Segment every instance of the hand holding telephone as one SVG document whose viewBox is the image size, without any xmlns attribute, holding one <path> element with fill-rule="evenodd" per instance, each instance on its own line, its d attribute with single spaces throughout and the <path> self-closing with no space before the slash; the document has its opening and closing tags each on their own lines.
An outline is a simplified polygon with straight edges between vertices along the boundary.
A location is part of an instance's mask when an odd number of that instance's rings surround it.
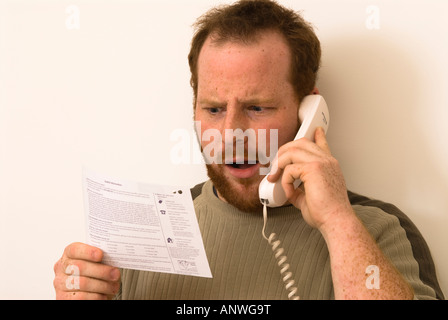
<svg viewBox="0 0 448 320">
<path fill-rule="evenodd" d="M 259 185 L 259 196 L 260 200 L 263 205 L 263 214 L 264 222 L 262 234 L 271 246 L 282 276 L 282 279 L 285 284 L 285 288 L 288 293 L 288 298 L 292 300 L 298 300 L 299 296 L 296 294 L 298 290 L 293 279 L 293 275 L 289 270 L 289 265 L 283 248 L 275 233 L 271 233 L 269 237 L 266 237 L 265 232 L 267 217 L 267 206 L 272 207 L 278 207 L 284 205 L 287 201 L 286 195 L 281 185 L 281 177 L 274 183 L 268 181 L 266 176 Z M 328 108 L 325 101 L 321 95 L 309 95 L 304 98 L 299 109 L 299 118 L 302 123 L 300 128 L 294 140 L 296 140 L 304 137 L 314 142 L 315 130 L 319 127 L 323 128 L 326 133 L 329 123 L 329 115 Z M 298 178 L 294 183 L 294 187 L 296 188 L 302 183 Z"/>
<path fill-rule="evenodd" d="M 299 119 L 302 123 L 298 132 L 294 140 L 300 139 L 304 137 L 314 142 L 314 135 L 317 128 L 322 127 L 326 133 L 327 132 L 330 118 L 328 108 L 324 98 L 320 95 L 307 95 L 302 101 L 298 113 Z M 281 177 L 275 182 L 269 182 L 266 176 L 259 185 L 259 197 L 262 204 L 265 204 L 270 207 L 278 207 L 283 205 L 287 202 L 287 198 L 281 184 Z M 294 188 L 296 188 L 302 183 L 298 178 L 294 183 Z"/>
</svg>

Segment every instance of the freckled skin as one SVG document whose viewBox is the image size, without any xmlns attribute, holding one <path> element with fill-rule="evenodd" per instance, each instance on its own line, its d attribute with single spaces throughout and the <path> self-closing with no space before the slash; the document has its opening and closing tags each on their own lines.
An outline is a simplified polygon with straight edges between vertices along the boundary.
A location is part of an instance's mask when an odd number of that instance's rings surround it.
<svg viewBox="0 0 448 320">
<path fill-rule="evenodd" d="M 200 54 L 198 64 L 198 87 L 197 104 L 195 108 L 195 120 L 201 121 L 201 136 L 204 131 L 211 128 L 218 129 L 224 137 L 224 129 L 279 129 L 278 171 L 268 177 L 271 182 L 280 178 L 290 203 L 301 210 L 302 216 L 309 225 L 319 230 L 323 236 L 329 249 L 333 282 L 336 299 L 413 299 L 413 290 L 384 255 L 356 215 L 349 202 L 342 171 L 336 159 L 332 156 L 323 130 L 316 130 L 315 143 L 305 139 L 290 142 L 294 137 L 299 126 L 297 113 L 299 104 L 289 79 L 290 55 L 285 40 L 276 32 L 265 32 L 255 42 L 248 44 L 227 42 L 217 45 L 207 39 Z M 220 198 L 245 211 L 259 212 L 258 186 L 263 176 L 257 175 L 243 179 L 235 178 L 228 166 L 213 164 L 207 167 Z M 365 284 L 366 279 L 365 270 L 368 265 L 377 265 L 381 273 L 381 288 L 377 290 L 368 289 Z M 303 182 L 301 188 L 294 189 L 291 183 L 300 178 Z M 254 112 L 252 105 L 263 106 L 263 112 Z M 209 142 L 201 142 L 203 148 Z"/>
<path fill-rule="evenodd" d="M 257 41 L 249 44 L 230 42 L 217 44 L 212 42 L 210 38 L 206 40 L 200 54 L 198 62 L 198 87 L 197 104 L 195 108 L 195 121 L 201 121 L 201 136 L 206 129 L 218 129 L 224 138 L 225 129 L 253 129 L 258 135 L 259 129 L 265 129 L 267 133 L 272 129 L 278 129 L 278 142 L 279 146 L 293 139 L 299 127 L 298 114 L 299 103 L 292 85 L 289 80 L 290 71 L 290 52 L 285 40 L 281 35 L 275 32 L 267 32 L 260 36 Z M 260 209 L 260 203 L 258 197 L 258 186 L 263 177 L 258 173 L 251 177 L 243 180 L 233 177 L 224 165 L 212 164 L 208 166 L 208 172 L 215 175 L 215 184 L 221 197 L 225 200 L 246 211 L 255 211 Z M 209 106 L 210 101 L 226 109 L 221 115 L 211 116 L 205 108 Z M 259 114 L 248 109 L 255 103 L 262 107 L 272 108 Z M 269 133 L 267 137 L 267 150 L 270 148 Z M 206 146 L 208 142 L 203 142 L 202 147 Z"/>
</svg>

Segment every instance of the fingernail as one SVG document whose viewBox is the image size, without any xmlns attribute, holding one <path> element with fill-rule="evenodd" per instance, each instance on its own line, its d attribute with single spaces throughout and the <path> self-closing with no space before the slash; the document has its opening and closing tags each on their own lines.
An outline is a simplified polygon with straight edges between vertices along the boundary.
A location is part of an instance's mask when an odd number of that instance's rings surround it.
<svg viewBox="0 0 448 320">
<path fill-rule="evenodd" d="M 92 253 L 92 257 L 94 261 L 99 261 L 100 259 L 100 253 L 98 251 L 94 250 Z"/>
<path fill-rule="evenodd" d="M 111 272 L 111 278 L 113 281 L 118 280 L 120 275 L 120 271 L 118 269 L 114 268 Z"/>
</svg>

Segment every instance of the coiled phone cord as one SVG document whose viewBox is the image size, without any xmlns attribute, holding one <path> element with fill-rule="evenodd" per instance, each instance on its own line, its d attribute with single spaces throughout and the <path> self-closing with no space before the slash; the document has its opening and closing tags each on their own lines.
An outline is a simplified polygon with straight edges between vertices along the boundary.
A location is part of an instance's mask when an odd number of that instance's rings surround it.
<svg viewBox="0 0 448 320">
<path fill-rule="evenodd" d="M 295 293 L 299 290 L 294 286 L 295 282 L 294 283 L 292 272 L 288 271 L 290 266 L 286 261 L 287 259 L 286 255 L 283 255 L 284 249 L 280 247 L 281 241 L 277 239 L 276 233 L 271 233 L 269 237 L 266 237 L 265 233 L 265 229 L 267 220 L 267 206 L 265 202 L 263 205 L 263 213 L 264 223 L 262 231 L 263 236 L 268 242 L 272 247 L 273 252 L 276 259 L 277 259 L 277 263 L 280 269 L 280 274 L 282 275 L 282 279 L 285 284 L 285 288 L 288 293 L 288 298 L 291 300 L 299 300 L 300 298 Z"/>
</svg>

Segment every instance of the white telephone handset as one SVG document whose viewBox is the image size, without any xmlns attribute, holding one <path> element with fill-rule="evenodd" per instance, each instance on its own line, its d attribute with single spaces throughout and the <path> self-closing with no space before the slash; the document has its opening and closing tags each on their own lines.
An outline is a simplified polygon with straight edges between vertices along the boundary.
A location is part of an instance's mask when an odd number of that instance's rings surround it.
<svg viewBox="0 0 448 320">
<path fill-rule="evenodd" d="M 326 133 L 327 132 L 330 118 L 328 108 L 324 98 L 320 95 L 307 95 L 302 101 L 298 113 L 299 119 L 302 123 L 298 132 L 294 140 L 297 140 L 304 137 L 314 142 L 314 135 L 317 128 L 322 127 Z M 284 205 L 287 201 L 286 195 L 281 185 L 281 177 L 274 183 L 268 181 L 266 176 L 259 185 L 259 195 L 260 201 L 270 207 L 278 207 Z M 296 188 L 302 183 L 298 178 L 294 183 L 294 187 Z"/>
<path fill-rule="evenodd" d="M 281 177 L 274 183 L 269 182 L 266 176 L 259 185 L 259 196 L 260 200 L 263 205 L 263 213 L 264 223 L 262 231 L 263 236 L 271 246 L 278 264 L 285 288 L 288 293 L 288 298 L 292 300 L 299 300 L 300 298 L 297 294 L 298 290 L 293 279 L 292 273 L 289 269 L 286 256 L 280 242 L 277 238 L 276 233 L 271 233 L 268 238 L 265 233 L 267 218 L 267 206 L 272 207 L 278 207 L 283 205 L 287 202 L 287 198 L 281 184 Z M 299 109 L 299 118 L 302 123 L 300 128 L 294 140 L 305 137 L 313 142 L 315 131 L 320 125 L 326 133 L 329 123 L 329 115 L 328 108 L 325 101 L 321 95 L 309 95 L 304 98 Z M 299 179 L 294 182 L 294 187 L 296 188 L 302 183 Z"/>
</svg>

